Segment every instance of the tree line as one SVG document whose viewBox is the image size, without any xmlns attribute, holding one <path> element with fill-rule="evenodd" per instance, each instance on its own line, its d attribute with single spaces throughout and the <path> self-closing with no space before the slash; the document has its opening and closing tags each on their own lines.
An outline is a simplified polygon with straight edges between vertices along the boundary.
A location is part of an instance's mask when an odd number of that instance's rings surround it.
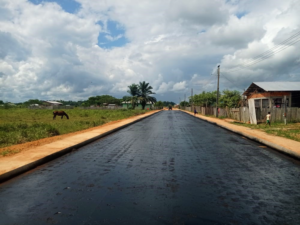
<svg viewBox="0 0 300 225">
<path fill-rule="evenodd" d="M 68 105 L 76 107 L 83 106 L 83 107 L 96 106 L 103 106 L 107 104 L 113 104 L 120 105 L 123 100 L 124 99 L 119 99 L 109 95 L 103 95 L 99 96 L 96 96 L 90 97 L 86 100 L 74 101 L 68 100 L 70 101 L 60 100 L 53 100 L 61 103 L 64 105 Z M 4 102 L 0 99 L 0 105 L 7 107 L 17 106 L 20 107 L 27 107 L 31 105 L 37 104 L 42 106 L 43 105 L 48 105 L 45 101 L 37 99 L 30 99 L 26 101 L 25 102 L 13 104 L 8 102 Z"/>
<path fill-rule="evenodd" d="M 176 105 L 176 103 L 168 101 L 157 101 L 155 104 L 156 107 L 165 107 L 172 106 Z"/>
<path fill-rule="evenodd" d="M 150 95 L 155 94 L 152 90 L 153 88 L 146 82 L 144 81 L 137 84 L 131 84 L 128 88 L 128 92 L 131 96 L 125 96 L 121 99 L 108 95 L 94 96 L 90 97 L 86 100 L 75 101 L 53 100 L 63 104 L 64 105 L 68 105 L 77 107 L 78 106 L 88 107 L 91 106 L 105 106 L 108 104 L 112 104 L 121 105 L 123 101 L 127 102 L 131 101 L 131 107 L 129 107 L 133 109 L 139 104 L 141 104 L 143 110 L 148 102 L 154 103 L 158 100 L 154 97 Z M 6 102 L 0 101 L 0 105 L 4 106 L 5 108 L 14 106 L 23 107 L 27 107 L 35 104 L 42 105 L 46 105 L 47 103 L 41 100 L 37 99 L 30 99 L 22 103 L 18 103 L 14 104 Z"/>
<path fill-rule="evenodd" d="M 207 92 L 203 91 L 203 92 L 199 94 L 195 94 L 194 96 L 189 97 L 189 101 L 184 101 L 180 102 L 180 106 L 183 107 L 191 106 L 192 104 L 196 106 L 207 107 L 215 107 L 216 105 L 217 91 Z M 226 90 L 222 91 L 219 97 L 219 103 L 218 107 L 223 108 L 227 107 L 231 108 L 235 108 L 239 107 L 241 103 L 242 97 L 240 92 L 236 90 L 231 91 L 229 90 Z"/>
</svg>

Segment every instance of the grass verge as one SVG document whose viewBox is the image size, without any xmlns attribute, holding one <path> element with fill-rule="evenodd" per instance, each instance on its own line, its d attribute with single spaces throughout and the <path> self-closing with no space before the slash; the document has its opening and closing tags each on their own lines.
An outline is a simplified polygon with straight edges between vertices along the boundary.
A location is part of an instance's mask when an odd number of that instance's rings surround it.
<svg viewBox="0 0 300 225">
<path fill-rule="evenodd" d="M 44 138 L 51 137 L 63 134 L 66 134 L 102 125 L 109 122 L 123 119 L 146 113 L 146 110 L 129 110 L 125 109 L 117 110 L 94 110 L 74 109 L 64 110 L 69 115 L 70 119 L 66 119 L 65 116 L 62 120 L 58 115 L 54 121 L 53 118 L 53 110 L 8 109 L 0 109 L 0 148 L 5 148 L 13 145 L 20 144 L 37 140 Z M 2 150 L 0 155 L 6 155 L 11 154 L 10 150 Z"/>
<path fill-rule="evenodd" d="M 19 152 L 20 152 L 20 150 L 16 150 L 6 149 L 2 151 L 0 151 L 0 156 L 6 156 L 15 154 Z"/>
<path fill-rule="evenodd" d="M 272 123 L 271 126 L 265 126 L 265 124 L 257 124 L 259 125 L 251 124 L 247 124 L 235 122 L 232 122 L 236 125 L 247 127 L 253 129 L 257 129 L 273 135 L 282 137 L 294 140 L 300 142 L 300 123 L 289 123 L 286 125 L 285 125 L 282 123 Z"/>
</svg>

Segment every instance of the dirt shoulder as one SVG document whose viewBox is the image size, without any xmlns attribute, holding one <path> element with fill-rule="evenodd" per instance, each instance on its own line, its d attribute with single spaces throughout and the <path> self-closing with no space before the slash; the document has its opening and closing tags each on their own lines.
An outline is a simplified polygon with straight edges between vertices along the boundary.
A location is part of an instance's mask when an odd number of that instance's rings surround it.
<svg viewBox="0 0 300 225">
<path fill-rule="evenodd" d="M 4 157 L 0 157 L 0 182 L 7 179 L 5 173 L 8 177 L 11 171 L 20 170 L 16 174 L 19 174 L 24 170 L 28 170 L 33 167 L 42 164 L 43 160 L 47 157 L 63 151 L 74 146 L 78 146 L 86 144 L 101 137 L 101 136 L 118 129 L 127 125 L 135 122 L 159 112 L 160 110 L 154 110 L 141 115 L 136 116 L 121 120 L 110 122 L 101 126 L 96 127 L 72 133 L 43 139 L 23 144 L 12 146 L 8 149 L 18 151 L 18 153 Z M 32 165 L 29 167 L 26 165 Z M 12 174 L 13 177 L 15 174 Z"/>
<path fill-rule="evenodd" d="M 197 114 L 196 117 L 211 123 L 214 123 L 219 126 L 229 130 L 236 133 L 240 134 L 250 139 L 257 141 L 261 143 L 277 150 L 283 152 L 299 159 L 300 159 L 300 142 L 285 138 L 265 133 L 265 132 L 256 129 L 252 129 L 247 127 L 240 126 L 232 124 L 232 120 L 224 120 L 216 118 L 208 117 Z M 195 115 L 191 112 L 181 110 L 184 112 L 193 115 Z"/>
</svg>

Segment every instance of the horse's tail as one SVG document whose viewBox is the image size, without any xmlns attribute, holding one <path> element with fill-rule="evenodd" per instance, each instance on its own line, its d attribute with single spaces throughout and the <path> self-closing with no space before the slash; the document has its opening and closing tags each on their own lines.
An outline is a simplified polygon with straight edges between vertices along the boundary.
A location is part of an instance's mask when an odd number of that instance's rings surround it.
<svg viewBox="0 0 300 225">
<path fill-rule="evenodd" d="M 68 120 L 69 118 L 69 117 L 64 111 L 64 113 L 67 118 Z"/>
</svg>

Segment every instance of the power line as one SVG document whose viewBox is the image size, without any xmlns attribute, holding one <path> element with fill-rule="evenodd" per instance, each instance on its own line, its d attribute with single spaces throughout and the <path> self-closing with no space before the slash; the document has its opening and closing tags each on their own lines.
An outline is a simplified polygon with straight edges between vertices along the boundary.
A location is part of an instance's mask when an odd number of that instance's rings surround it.
<svg viewBox="0 0 300 225">
<path fill-rule="evenodd" d="M 232 71 L 242 69 L 241 66 L 245 68 L 247 68 L 251 66 L 261 62 L 273 56 L 289 47 L 294 44 L 300 41 L 300 31 L 298 31 L 298 32 L 276 45 L 270 49 L 260 54 L 255 57 L 249 62 L 242 64 L 238 65 L 230 71 Z"/>
<path fill-rule="evenodd" d="M 286 39 L 273 47 L 270 49 L 258 55 L 254 58 L 253 59 L 254 62 L 255 60 L 265 56 L 265 55 L 270 53 L 274 53 L 275 50 L 276 52 L 276 48 L 281 47 L 283 46 L 281 45 L 285 45 L 290 43 L 288 42 L 292 40 L 291 39 L 297 38 L 300 34 L 300 31 L 298 31 L 298 32 L 287 39 Z M 248 62 L 247 64 L 248 64 L 252 62 Z"/>
<path fill-rule="evenodd" d="M 288 43 L 288 45 L 282 46 L 281 46 L 277 49 L 275 50 L 277 51 L 270 52 L 259 58 L 250 62 L 243 67 L 247 67 L 246 68 L 256 64 L 275 55 L 280 52 L 291 46 L 291 45 L 296 43 L 300 41 L 300 38 L 297 38 L 299 39 L 293 41 L 293 42 Z"/>
</svg>

